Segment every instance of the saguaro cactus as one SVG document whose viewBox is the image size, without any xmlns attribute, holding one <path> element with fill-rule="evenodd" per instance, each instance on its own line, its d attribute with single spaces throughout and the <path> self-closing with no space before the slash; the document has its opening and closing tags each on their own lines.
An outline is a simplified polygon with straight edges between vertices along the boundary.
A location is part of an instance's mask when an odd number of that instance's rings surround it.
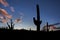
<svg viewBox="0 0 60 40">
<path fill-rule="evenodd" d="M 13 29 L 15 24 L 14 25 L 11 18 L 11 22 L 9 26 L 8 21 L 7 24 L 10 30 L 11 29 L 12 30 Z"/>
<path fill-rule="evenodd" d="M 37 27 L 37 31 L 40 31 L 40 24 L 43 22 L 41 21 L 40 20 L 39 8 L 39 5 L 36 5 L 37 11 L 37 18 L 36 20 L 34 16 L 33 19 L 34 23 Z"/>
</svg>

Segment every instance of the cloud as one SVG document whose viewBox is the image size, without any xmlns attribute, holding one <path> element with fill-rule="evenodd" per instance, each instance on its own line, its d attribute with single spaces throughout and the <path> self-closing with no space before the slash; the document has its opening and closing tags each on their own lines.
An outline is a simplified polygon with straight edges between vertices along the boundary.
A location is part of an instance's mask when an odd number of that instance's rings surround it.
<svg viewBox="0 0 60 40">
<path fill-rule="evenodd" d="M 20 12 L 19 15 L 20 15 L 20 19 L 23 19 L 24 14 Z"/>
<path fill-rule="evenodd" d="M 6 23 L 6 21 L 4 17 L 2 16 L 0 16 L 0 23 Z M 4 22 L 4 20 L 5 20 L 5 21 Z"/>
<path fill-rule="evenodd" d="M 17 23 L 21 22 L 21 18 L 20 20 L 19 18 L 14 21 Z"/>
<path fill-rule="evenodd" d="M 12 12 L 15 12 L 14 7 L 11 6 L 10 8 Z"/>
<path fill-rule="evenodd" d="M 0 23 L 4 23 L 8 22 L 8 20 L 3 18 L 4 19 L 1 19 Z"/>
<path fill-rule="evenodd" d="M 0 19 L 3 19 L 3 16 L 0 16 Z"/>
<path fill-rule="evenodd" d="M 6 18 L 2 16 L 0 17 L 1 19 L 0 23 L 6 23 L 11 19 Z"/>
<path fill-rule="evenodd" d="M 20 17 L 16 19 L 15 18 L 15 23 L 21 23 L 24 15 L 22 14 L 24 13 L 19 12 Z"/>
<path fill-rule="evenodd" d="M 11 8 L 6 0 L 5 0 L 0 0 L 0 3 L 6 7 L 9 7 L 13 13 L 15 10 L 13 9 L 15 8 L 11 6 Z"/>
<path fill-rule="evenodd" d="M 0 14 L 1 14 L 10 19 L 11 17 L 12 19 L 12 16 L 8 14 L 6 10 L 0 8 Z"/>
<path fill-rule="evenodd" d="M 5 23 L 9 21 L 7 20 L 9 20 L 13 17 L 10 15 L 9 15 L 7 11 L 3 9 L 0 8 L 0 14 L 3 14 L 0 16 L 1 22 L 0 20 L 1 23 Z M 2 15 L 3 15 L 3 16 L 2 17 Z"/>
<path fill-rule="evenodd" d="M 14 8 L 15 7 L 10 6 L 8 2 L 5 0 L 0 0 L 0 3 L 6 7 L 10 8 L 10 9 L 13 13 L 15 11 Z"/>
<path fill-rule="evenodd" d="M 10 19 L 12 18 L 12 15 L 9 15 L 7 11 L 4 9 L 0 8 L 0 14 L 4 15 L 2 16 L 0 16 L 0 20 L 1 19 L 3 20 L 1 21 L 0 22 L 5 23 Z M 9 3 L 5 0 L 0 0 L 0 3 L 6 7 L 10 8 L 11 12 L 15 12 L 14 7 L 10 6 Z M 18 22 L 17 20 L 16 22 Z"/>
<path fill-rule="evenodd" d="M 19 14 L 17 15 L 20 15 L 19 18 L 15 19 L 15 21 L 13 22 L 17 23 L 21 23 L 22 21 L 23 15 L 24 17 L 23 13 L 19 12 L 18 11 Z"/>
<path fill-rule="evenodd" d="M 2 19 L 2 23 L 5 23 L 9 20 L 6 19 Z"/>
<path fill-rule="evenodd" d="M 9 5 L 6 1 L 7 0 L 0 0 L 0 3 L 6 7 L 10 6 Z"/>
</svg>

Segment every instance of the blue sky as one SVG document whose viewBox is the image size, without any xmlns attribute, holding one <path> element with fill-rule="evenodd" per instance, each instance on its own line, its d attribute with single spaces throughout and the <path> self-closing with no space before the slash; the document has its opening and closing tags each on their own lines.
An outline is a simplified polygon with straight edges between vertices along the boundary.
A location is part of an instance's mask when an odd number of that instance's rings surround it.
<svg viewBox="0 0 60 40">
<path fill-rule="evenodd" d="M 28 28 L 35 29 L 36 29 L 36 27 L 33 22 L 33 17 L 36 17 L 36 4 L 39 4 L 40 8 L 41 20 L 43 21 L 41 25 L 41 29 L 46 23 L 47 22 L 49 22 L 49 24 L 53 23 L 51 24 L 55 23 L 60 22 L 60 18 L 59 20 L 60 14 L 60 10 L 59 12 L 60 8 L 60 0 L 6 0 L 10 6 L 14 7 L 15 12 L 13 14 L 11 11 L 8 7 L 5 7 L 1 4 L 0 3 L 0 8 L 2 8 L 6 10 L 10 15 L 13 15 L 12 19 L 15 20 L 16 18 L 20 18 L 21 17 L 19 13 L 23 13 L 24 17 L 23 15 L 22 22 L 20 23 L 16 23 L 15 28 L 23 28 L 30 29 Z M 4 24 L 0 23 L 1 24 L 5 26 L 7 24 Z"/>
</svg>

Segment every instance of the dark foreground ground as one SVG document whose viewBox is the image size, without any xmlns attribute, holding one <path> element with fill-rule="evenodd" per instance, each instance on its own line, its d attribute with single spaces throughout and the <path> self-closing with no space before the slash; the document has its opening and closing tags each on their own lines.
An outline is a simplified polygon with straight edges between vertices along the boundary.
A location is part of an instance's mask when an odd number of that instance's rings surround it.
<svg viewBox="0 0 60 40">
<path fill-rule="evenodd" d="M 32 30 L 20 29 L 21 30 L 15 29 L 10 29 L 0 28 L 0 32 L 37 32 Z"/>
<path fill-rule="evenodd" d="M 41 31 L 37 32 L 39 31 L 27 30 L 23 29 L 19 30 L 15 30 L 7 29 L 0 29 L 0 32 L 18 32 L 16 33 L 21 32 L 19 33 L 24 32 L 31 32 L 29 33 L 33 32 L 37 33 L 46 32 L 50 32 L 48 31 Z M 58 31 L 49 31 L 52 32 L 60 32 L 60 30 L 56 30 Z"/>
<path fill-rule="evenodd" d="M 3 37 L 6 37 L 7 38 L 7 37 L 12 40 L 13 37 L 14 39 L 21 40 L 22 38 L 23 40 L 35 40 L 36 39 L 36 40 L 41 40 L 42 38 L 44 39 L 43 37 L 46 37 L 47 38 L 48 36 L 46 36 L 51 34 L 47 34 L 47 32 L 44 31 L 39 31 L 38 33 L 37 31 L 33 31 L 33 30 L 24 30 L 24 29 L 21 29 L 22 30 L 0 29 L 0 33 L 2 32 L 2 33 L 4 36 L 1 36 L 1 34 L 0 34 L 0 37 L 4 38 Z M 54 31 L 54 32 L 60 32 L 60 30 L 59 31 Z M 53 31 L 52 31 L 53 32 Z M 54 33 L 53 34 L 54 34 Z M 6 35 L 7 34 L 7 35 Z M 47 35 L 46 34 L 47 34 Z"/>
</svg>

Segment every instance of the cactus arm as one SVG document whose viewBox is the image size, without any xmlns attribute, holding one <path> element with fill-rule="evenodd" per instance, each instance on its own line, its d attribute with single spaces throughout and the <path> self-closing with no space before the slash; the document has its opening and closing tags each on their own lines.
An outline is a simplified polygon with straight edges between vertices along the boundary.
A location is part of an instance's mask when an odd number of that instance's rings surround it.
<svg viewBox="0 0 60 40">
<path fill-rule="evenodd" d="M 34 24 L 37 25 L 37 19 L 36 21 L 35 17 L 33 17 Z"/>
</svg>

